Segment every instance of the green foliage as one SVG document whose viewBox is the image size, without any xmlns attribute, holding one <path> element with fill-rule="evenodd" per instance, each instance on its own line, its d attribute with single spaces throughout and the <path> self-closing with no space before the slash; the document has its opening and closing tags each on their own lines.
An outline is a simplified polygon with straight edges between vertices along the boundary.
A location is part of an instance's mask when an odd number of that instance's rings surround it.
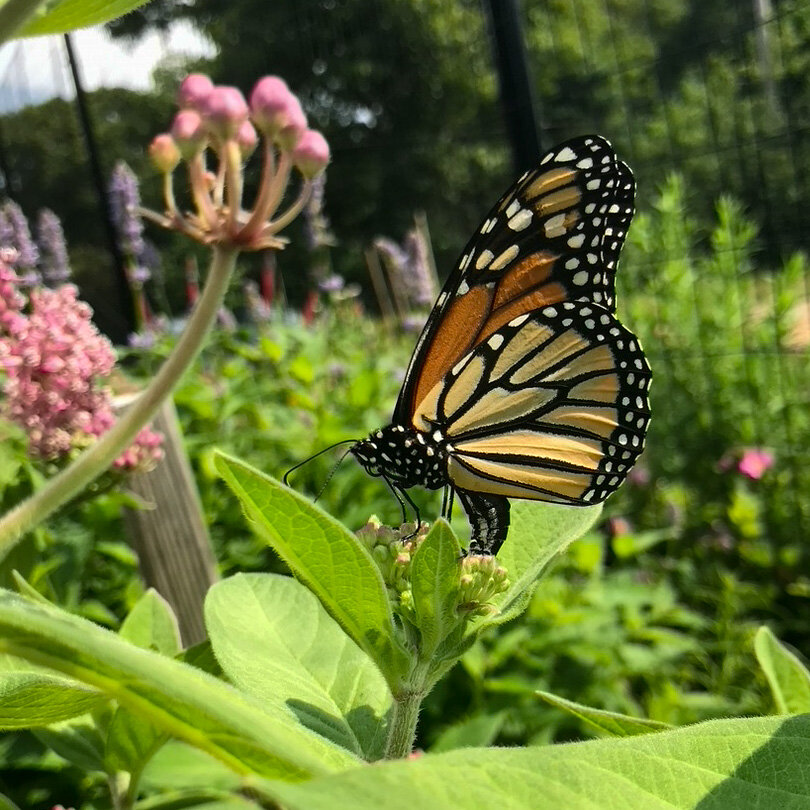
<svg viewBox="0 0 810 810">
<path fill-rule="evenodd" d="M 806 715 L 789 719 L 775 718 L 717 721 L 683 729 L 614 740 L 524 749 L 472 749 L 425 756 L 411 762 L 384 763 L 372 769 L 355 770 L 296 786 L 279 783 L 263 783 L 263 793 L 292 810 L 330 810 L 344 807 L 377 808 L 383 804 L 393 810 L 407 810 L 415 805 L 437 808 L 508 806 L 517 810 L 537 808 L 539 796 L 546 805 L 582 810 L 613 805 L 634 810 L 659 810 L 775 806 L 799 810 L 807 805 L 809 795 L 805 767 L 810 748 L 810 722 Z"/>
<path fill-rule="evenodd" d="M 33 36 L 69 32 L 74 30 L 108 22 L 129 12 L 148 2 L 148 0 L 49 0 L 40 5 L 35 15 L 17 32 L 17 36 Z"/>
<path fill-rule="evenodd" d="M 755 639 L 755 649 L 758 661 L 766 676 L 772 691 L 778 714 L 786 714 L 805 713 L 810 711 L 810 672 L 794 653 L 790 652 L 774 635 L 767 627 L 760 627 Z"/>
</svg>

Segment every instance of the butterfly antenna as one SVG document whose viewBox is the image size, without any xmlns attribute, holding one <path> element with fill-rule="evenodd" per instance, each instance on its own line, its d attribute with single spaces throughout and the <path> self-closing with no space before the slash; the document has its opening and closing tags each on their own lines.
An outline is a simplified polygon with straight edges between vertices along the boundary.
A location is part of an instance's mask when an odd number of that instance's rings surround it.
<svg viewBox="0 0 810 810">
<path fill-rule="evenodd" d="M 329 483 L 339 467 L 345 459 L 347 455 L 351 452 L 351 448 L 348 448 L 341 456 L 329 473 L 313 502 L 317 502 L 327 487 Z"/>
<path fill-rule="evenodd" d="M 307 464 L 319 456 L 335 448 L 336 447 L 347 443 L 356 444 L 358 440 L 354 439 L 350 439 L 337 442 L 325 448 L 292 467 L 286 471 L 282 479 L 282 482 L 289 487 L 288 480 L 290 474 L 299 468 Z M 346 454 L 342 457 L 338 463 L 342 462 L 342 461 Z"/>
</svg>

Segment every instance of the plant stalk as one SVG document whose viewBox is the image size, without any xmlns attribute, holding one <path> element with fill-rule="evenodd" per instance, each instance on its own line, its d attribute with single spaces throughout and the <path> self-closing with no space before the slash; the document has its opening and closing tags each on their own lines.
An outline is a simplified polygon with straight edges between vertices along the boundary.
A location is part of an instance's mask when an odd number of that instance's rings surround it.
<svg viewBox="0 0 810 810">
<path fill-rule="evenodd" d="M 416 729 L 420 708 L 426 692 L 421 690 L 415 691 L 407 690 L 394 699 L 393 709 L 386 748 L 384 755 L 385 759 L 399 759 L 407 757 L 412 751 L 416 735 Z"/>
<path fill-rule="evenodd" d="M 40 490 L 0 518 L 0 558 L 4 555 L 25 533 L 44 520 L 75 496 L 110 466 L 113 462 L 131 443 L 139 432 L 152 418 L 165 398 L 169 395 L 198 354 L 220 308 L 235 266 L 238 250 L 231 247 L 214 246 L 211 264 L 203 291 L 176 346 L 150 384 L 110 429 L 71 464 L 55 476 Z"/>
<path fill-rule="evenodd" d="M 24 25 L 42 3 L 44 0 L 7 0 L 0 8 L 0 43 L 4 43 L 13 37 L 18 30 Z"/>
</svg>

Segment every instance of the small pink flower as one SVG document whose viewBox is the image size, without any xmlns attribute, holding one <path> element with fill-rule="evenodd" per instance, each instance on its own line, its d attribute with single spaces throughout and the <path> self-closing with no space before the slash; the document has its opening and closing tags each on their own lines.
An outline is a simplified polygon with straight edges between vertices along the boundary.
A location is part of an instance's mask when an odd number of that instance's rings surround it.
<svg viewBox="0 0 810 810">
<path fill-rule="evenodd" d="M 766 471 L 774 465 L 774 456 L 770 451 L 755 448 L 744 451 L 737 465 L 737 471 L 752 480 L 757 480 L 761 479 Z"/>
<path fill-rule="evenodd" d="M 177 102 L 180 109 L 188 109 L 200 111 L 206 99 L 214 87 L 213 83 L 209 77 L 203 74 L 196 73 L 188 75 L 183 81 L 180 86 L 177 93 Z"/>
<path fill-rule="evenodd" d="M 305 178 L 310 179 L 322 173 L 330 161 L 330 150 L 327 142 L 321 133 L 314 130 L 305 130 L 293 152 L 293 162 Z"/>
</svg>

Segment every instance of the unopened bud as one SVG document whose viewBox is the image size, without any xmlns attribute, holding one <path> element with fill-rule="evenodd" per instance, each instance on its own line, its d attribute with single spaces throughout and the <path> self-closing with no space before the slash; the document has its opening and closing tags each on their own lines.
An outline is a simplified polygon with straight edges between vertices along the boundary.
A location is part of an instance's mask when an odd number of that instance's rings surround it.
<svg viewBox="0 0 810 810">
<path fill-rule="evenodd" d="M 167 133 L 163 133 L 156 136 L 151 143 L 149 149 L 150 158 L 159 171 L 166 174 L 172 172 L 179 162 L 181 158 L 180 151 L 171 135 Z"/>
<path fill-rule="evenodd" d="M 275 76 L 266 76 L 259 80 L 251 93 L 250 99 L 251 117 L 257 128 L 267 137 L 277 142 L 282 149 L 291 149 L 295 147 L 307 126 L 306 117 L 298 99 L 289 89 L 283 80 Z"/>
<path fill-rule="evenodd" d="M 204 122 L 211 132 L 223 140 L 234 138 L 248 115 L 248 109 L 247 104 L 241 92 L 236 87 L 222 86 L 215 86 L 208 95 L 205 100 L 202 112 Z"/>
<path fill-rule="evenodd" d="M 236 140 L 243 158 L 246 159 L 252 154 L 256 147 L 258 142 L 258 136 L 256 130 L 249 120 L 245 120 L 240 127 L 236 136 Z"/>
<path fill-rule="evenodd" d="M 191 110 L 182 110 L 175 117 L 171 129 L 171 135 L 183 158 L 188 159 L 204 148 L 207 138 L 200 115 L 196 112 Z"/>
<path fill-rule="evenodd" d="M 189 75 L 184 79 L 179 88 L 177 94 L 177 102 L 180 109 L 189 109 L 201 112 L 205 101 L 215 86 L 209 77 L 203 74 L 196 73 Z"/>
<path fill-rule="evenodd" d="M 330 161 L 330 150 L 327 142 L 321 133 L 314 130 L 306 130 L 294 150 L 292 155 L 294 164 L 305 178 L 311 179 L 322 173 Z"/>
</svg>

